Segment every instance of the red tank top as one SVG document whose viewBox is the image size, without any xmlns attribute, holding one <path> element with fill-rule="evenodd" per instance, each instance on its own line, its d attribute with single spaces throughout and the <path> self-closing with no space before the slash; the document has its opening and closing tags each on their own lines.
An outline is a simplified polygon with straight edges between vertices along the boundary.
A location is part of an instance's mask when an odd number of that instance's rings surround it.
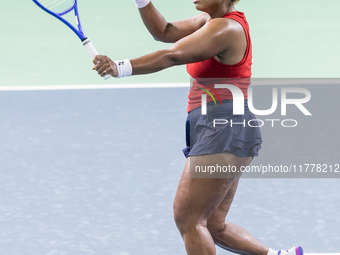
<svg viewBox="0 0 340 255">
<path fill-rule="evenodd" d="M 216 95 L 220 102 L 225 99 L 232 99 L 232 93 L 227 89 L 214 89 L 213 86 L 216 82 L 203 82 L 200 80 L 208 80 L 206 78 L 215 79 L 221 81 L 218 83 L 225 83 L 234 85 L 238 87 L 242 90 L 245 99 L 247 99 L 247 90 L 250 84 L 252 57 L 252 47 L 248 23 L 243 12 L 229 12 L 222 18 L 227 18 L 232 19 L 241 24 L 245 32 L 247 43 L 247 48 L 243 59 L 238 63 L 234 65 L 226 65 L 217 61 L 214 57 L 204 61 L 188 64 L 187 65 L 187 71 L 194 80 L 189 93 L 188 112 L 200 106 L 201 104 L 201 94 L 204 93 L 203 89 L 207 90 L 211 93 Z M 207 102 L 214 101 L 211 97 L 207 96 Z"/>
</svg>

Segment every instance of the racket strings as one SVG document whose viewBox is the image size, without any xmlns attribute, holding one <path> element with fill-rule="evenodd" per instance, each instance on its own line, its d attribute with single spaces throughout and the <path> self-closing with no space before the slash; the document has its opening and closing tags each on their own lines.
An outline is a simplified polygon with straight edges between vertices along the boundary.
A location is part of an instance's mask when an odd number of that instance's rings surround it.
<svg viewBox="0 0 340 255">
<path fill-rule="evenodd" d="M 63 14 L 68 11 L 74 6 L 75 2 L 75 0 L 38 0 L 39 3 L 47 9 L 55 13 L 60 15 Z"/>
</svg>

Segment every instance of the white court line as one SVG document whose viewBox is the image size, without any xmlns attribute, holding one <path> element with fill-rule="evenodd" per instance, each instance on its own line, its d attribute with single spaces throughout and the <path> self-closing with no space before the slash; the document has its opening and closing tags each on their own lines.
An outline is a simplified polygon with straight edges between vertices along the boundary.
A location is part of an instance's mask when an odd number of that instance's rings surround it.
<svg viewBox="0 0 340 255">
<path fill-rule="evenodd" d="M 50 85 L 42 86 L 44 85 L 34 86 L 0 86 L 0 91 L 23 91 L 52 90 L 75 90 L 108 89 L 121 89 L 144 88 L 173 88 L 190 87 L 189 83 L 149 83 L 145 84 L 141 83 L 142 84 L 105 84 L 83 85 Z"/>
<path fill-rule="evenodd" d="M 340 253 L 304 253 L 304 255 L 340 255 Z"/>
<path fill-rule="evenodd" d="M 0 91 L 40 91 L 51 90 L 80 90 L 103 89 L 122 89 L 145 88 L 189 88 L 191 83 L 144 83 L 116 84 L 107 84 L 79 85 L 53 85 L 25 86 L 0 86 Z M 324 79 L 320 78 L 316 79 L 275 79 L 264 79 L 254 78 L 251 85 L 254 86 L 282 85 L 296 85 L 294 86 L 303 85 L 340 85 L 340 79 L 335 78 L 333 79 Z"/>
</svg>

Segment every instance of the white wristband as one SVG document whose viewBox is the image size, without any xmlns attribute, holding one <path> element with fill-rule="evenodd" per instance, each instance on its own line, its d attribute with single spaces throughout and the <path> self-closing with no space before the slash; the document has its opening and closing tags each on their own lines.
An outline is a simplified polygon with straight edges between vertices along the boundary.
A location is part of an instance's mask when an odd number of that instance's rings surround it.
<svg viewBox="0 0 340 255">
<path fill-rule="evenodd" d="M 128 77 L 132 75 L 132 66 L 129 60 L 127 59 L 125 60 L 117 61 L 113 61 L 116 65 L 118 73 L 118 76 L 115 78 Z"/>
<path fill-rule="evenodd" d="M 137 7 L 138 8 L 143 8 L 150 3 L 150 0 L 134 0 Z"/>
</svg>

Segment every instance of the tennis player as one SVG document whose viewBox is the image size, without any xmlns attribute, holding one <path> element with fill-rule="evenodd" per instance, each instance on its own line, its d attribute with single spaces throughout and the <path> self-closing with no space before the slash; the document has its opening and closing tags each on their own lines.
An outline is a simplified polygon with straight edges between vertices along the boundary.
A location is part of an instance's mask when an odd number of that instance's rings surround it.
<svg viewBox="0 0 340 255">
<path fill-rule="evenodd" d="M 128 76 L 153 73 L 177 65 L 187 65 L 188 72 L 195 80 L 190 90 L 187 126 L 187 146 L 183 151 L 187 159 L 178 187 L 174 203 L 174 215 L 175 221 L 184 241 L 187 254 L 192 255 L 211 255 L 216 254 L 215 244 L 229 251 L 241 254 L 272 255 L 303 255 L 303 250 L 299 245 L 287 250 L 276 251 L 263 244 L 241 227 L 229 222 L 224 222 L 234 197 L 239 182 L 240 172 L 226 172 L 224 178 L 192 178 L 190 174 L 190 165 L 198 166 L 227 165 L 239 169 L 250 164 L 254 156 L 258 155 L 262 140 L 259 129 L 237 125 L 224 125 L 217 130 L 212 131 L 212 120 L 215 114 L 224 113 L 223 117 L 229 121 L 236 118 L 232 113 L 233 96 L 228 89 L 218 93 L 221 104 L 216 108 L 211 99 L 207 100 L 207 110 L 210 115 L 201 115 L 201 97 L 202 91 L 213 92 L 213 88 L 202 82 L 198 82 L 200 78 L 239 79 L 235 84 L 243 93 L 245 99 L 247 99 L 247 89 L 250 83 L 252 58 L 252 49 L 248 23 L 243 13 L 236 10 L 234 6 L 238 0 L 193 0 L 195 8 L 203 13 L 191 18 L 170 23 L 166 21 L 149 0 L 134 0 L 146 27 L 155 39 L 163 42 L 174 43 L 170 48 L 157 51 L 141 57 L 129 60 L 113 61 L 108 57 L 99 55 L 93 60 L 94 68 L 101 77 L 107 74 L 118 78 Z M 236 117 L 237 122 L 247 121 L 256 117 L 248 110 L 247 100 L 244 100 L 244 115 Z"/>
</svg>

